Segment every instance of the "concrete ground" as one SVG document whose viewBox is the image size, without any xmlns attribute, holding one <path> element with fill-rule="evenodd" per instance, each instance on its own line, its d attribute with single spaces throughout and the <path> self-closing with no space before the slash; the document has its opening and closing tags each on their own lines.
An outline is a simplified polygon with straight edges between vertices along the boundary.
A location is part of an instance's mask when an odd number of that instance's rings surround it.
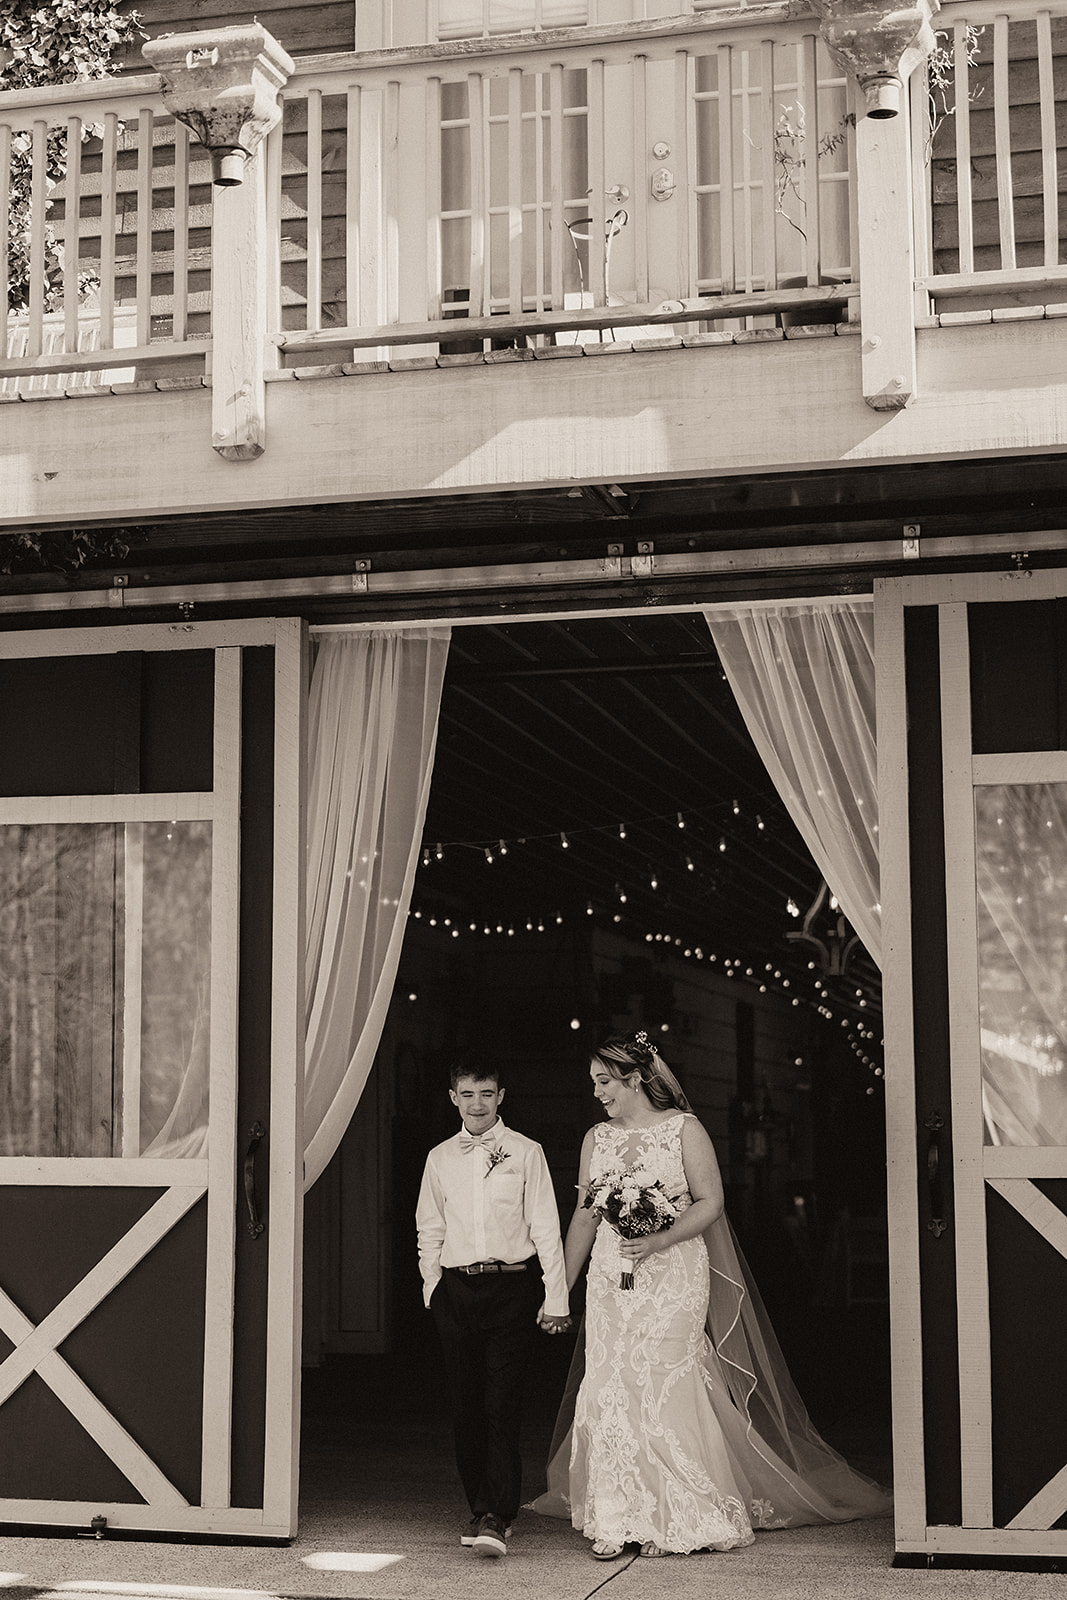
<svg viewBox="0 0 1067 1600">
<path fill-rule="evenodd" d="M 507 1558 L 481 1561 L 458 1543 L 467 1512 L 456 1479 L 435 1351 L 430 1344 L 410 1351 L 406 1362 L 359 1358 L 305 1374 L 301 1517 L 297 1539 L 287 1548 L 60 1537 L 0 1536 L 0 1600 L 252 1600 L 288 1596 L 346 1600 L 589 1600 L 595 1592 L 605 1600 L 892 1600 L 1065 1600 L 1067 1581 L 1059 1574 L 894 1568 L 891 1520 L 759 1534 L 754 1547 L 733 1553 L 651 1560 L 630 1556 L 611 1564 L 592 1561 L 586 1541 L 567 1524 L 526 1512 L 519 1516 Z M 835 1372 L 853 1371 L 853 1384 L 816 1381 L 805 1393 L 822 1430 L 857 1466 L 886 1481 L 889 1437 L 882 1328 L 870 1323 L 857 1334 L 868 1360 L 834 1363 Z M 545 1339 L 532 1372 L 525 1446 L 529 1496 L 540 1490 L 555 1404 L 569 1357 L 569 1341 Z"/>
</svg>

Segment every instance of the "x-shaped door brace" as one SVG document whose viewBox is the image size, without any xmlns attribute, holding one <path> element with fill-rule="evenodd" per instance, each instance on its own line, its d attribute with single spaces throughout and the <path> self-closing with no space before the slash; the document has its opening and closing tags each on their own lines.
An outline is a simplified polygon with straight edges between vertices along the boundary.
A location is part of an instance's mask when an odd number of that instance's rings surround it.
<svg viewBox="0 0 1067 1600">
<path fill-rule="evenodd" d="M 1067 1258 L 1067 1216 L 1056 1206 L 1028 1179 L 1006 1178 L 988 1178 L 989 1185 L 1012 1205 L 1037 1232 Z M 1047 1530 L 1067 1511 L 1067 1465 L 1065 1465 L 1006 1526 L 1013 1529 Z"/>
<path fill-rule="evenodd" d="M 16 1347 L 0 1365 L 0 1407 L 34 1370 L 125 1475 L 147 1504 L 155 1506 L 185 1506 L 189 1503 L 121 1424 L 113 1417 L 58 1352 L 58 1347 L 179 1221 L 205 1192 L 203 1185 L 169 1189 L 36 1327 L 0 1287 L 0 1329 Z"/>
</svg>

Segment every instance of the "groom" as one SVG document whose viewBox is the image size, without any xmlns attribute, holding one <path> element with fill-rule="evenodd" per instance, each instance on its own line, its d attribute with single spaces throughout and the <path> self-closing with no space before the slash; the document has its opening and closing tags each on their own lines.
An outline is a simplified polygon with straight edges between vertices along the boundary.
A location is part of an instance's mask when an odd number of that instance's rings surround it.
<svg viewBox="0 0 1067 1600">
<path fill-rule="evenodd" d="M 535 1327 L 553 1335 L 571 1327 L 558 1210 L 542 1146 L 505 1126 L 497 1113 L 504 1096 L 498 1067 L 467 1062 L 452 1067 L 450 1097 L 462 1120 L 459 1133 L 429 1151 L 416 1212 L 424 1302 L 433 1312 L 450 1381 L 457 1464 L 473 1517 L 461 1540 L 479 1556 L 502 1557 L 520 1499 L 521 1463 L 519 1444 L 522 1393 Z"/>
</svg>

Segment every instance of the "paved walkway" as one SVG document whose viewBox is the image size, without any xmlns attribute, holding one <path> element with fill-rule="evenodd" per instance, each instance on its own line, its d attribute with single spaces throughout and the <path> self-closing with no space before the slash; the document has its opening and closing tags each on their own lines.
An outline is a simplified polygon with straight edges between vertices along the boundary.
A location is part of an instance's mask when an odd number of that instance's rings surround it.
<svg viewBox="0 0 1067 1600">
<path fill-rule="evenodd" d="M 630 1557 L 611 1565 L 593 1562 L 585 1540 L 566 1524 L 527 1513 L 519 1517 L 509 1555 L 501 1561 L 479 1560 L 458 1544 L 465 1513 L 452 1462 L 450 1427 L 441 1409 L 439 1372 L 430 1349 L 416 1352 L 408 1364 L 356 1361 L 306 1375 L 301 1523 L 298 1538 L 286 1548 L 75 1538 L 0 1537 L 0 1584 L 13 1600 L 133 1600 L 173 1596 L 177 1600 L 233 1600 L 319 1596 L 329 1600 L 577 1600 L 719 1600 L 1016 1600 L 1064 1600 L 1067 1586 L 1062 1575 L 894 1568 L 890 1520 L 760 1534 L 753 1548 L 733 1553 L 653 1560 Z M 854 1363 L 862 1388 L 812 1410 L 826 1433 L 858 1466 L 883 1478 L 887 1469 L 887 1414 L 870 1364 Z M 530 1494 L 536 1493 L 567 1352 L 565 1341 L 545 1341 L 532 1377 L 527 1449 Z"/>
</svg>

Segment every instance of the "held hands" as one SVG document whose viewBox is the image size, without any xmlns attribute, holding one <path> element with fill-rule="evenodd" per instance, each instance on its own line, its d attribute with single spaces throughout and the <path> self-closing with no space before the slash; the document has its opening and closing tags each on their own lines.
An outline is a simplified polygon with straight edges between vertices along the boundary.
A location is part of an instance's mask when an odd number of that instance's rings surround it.
<svg viewBox="0 0 1067 1600">
<path fill-rule="evenodd" d="M 572 1327 L 572 1318 L 568 1316 L 553 1316 L 547 1315 L 542 1307 L 537 1316 L 537 1322 L 542 1331 L 550 1335 L 566 1332 Z"/>
</svg>

